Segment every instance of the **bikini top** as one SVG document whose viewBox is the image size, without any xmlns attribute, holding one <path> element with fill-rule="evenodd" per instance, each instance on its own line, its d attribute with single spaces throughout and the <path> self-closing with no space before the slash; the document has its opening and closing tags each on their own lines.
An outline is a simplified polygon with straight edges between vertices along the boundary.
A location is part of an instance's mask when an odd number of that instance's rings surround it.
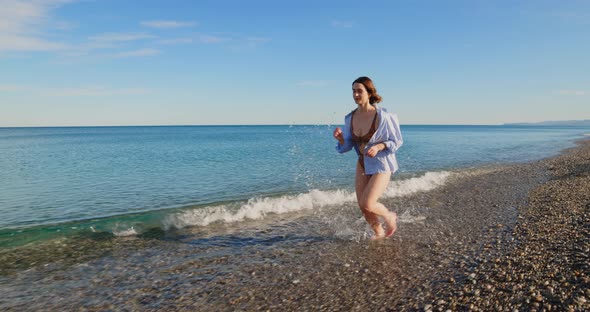
<svg viewBox="0 0 590 312">
<path fill-rule="evenodd" d="M 358 144 L 359 145 L 363 145 L 369 142 L 369 141 L 376 131 L 377 118 L 378 114 L 377 112 L 376 112 L 369 131 L 364 135 L 360 136 L 355 135 L 353 127 L 353 121 L 354 111 L 351 117 L 351 129 L 352 141 Z"/>
</svg>

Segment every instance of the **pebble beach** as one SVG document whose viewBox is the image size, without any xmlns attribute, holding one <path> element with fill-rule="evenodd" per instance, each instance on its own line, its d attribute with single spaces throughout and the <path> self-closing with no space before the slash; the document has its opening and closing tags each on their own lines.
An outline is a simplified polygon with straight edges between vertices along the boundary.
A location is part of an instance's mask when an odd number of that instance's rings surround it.
<svg viewBox="0 0 590 312">
<path fill-rule="evenodd" d="M 528 163 L 471 168 L 452 174 L 449 181 L 436 189 L 398 198 L 388 198 L 383 203 L 395 212 L 409 207 L 419 218 L 409 222 L 400 222 L 394 238 L 375 242 L 346 233 L 364 230 L 364 223 L 356 209 L 323 210 L 274 216 L 263 224 L 247 220 L 238 228 L 222 224 L 204 229 L 193 229 L 173 234 L 147 233 L 138 237 L 79 237 L 76 246 L 63 241 L 0 252 L 0 309 L 4 311 L 67 310 L 82 311 L 453 311 L 585 311 L 590 309 L 590 140 L 584 140 L 558 156 Z"/>
</svg>

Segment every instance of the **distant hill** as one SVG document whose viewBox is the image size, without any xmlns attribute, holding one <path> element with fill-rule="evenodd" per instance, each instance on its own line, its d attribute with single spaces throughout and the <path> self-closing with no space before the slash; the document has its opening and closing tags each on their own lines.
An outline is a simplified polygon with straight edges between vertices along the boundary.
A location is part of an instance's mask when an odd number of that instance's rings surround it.
<svg viewBox="0 0 590 312">
<path fill-rule="evenodd" d="M 504 123 L 504 125 L 508 125 L 529 126 L 540 126 L 538 125 L 547 126 L 589 126 L 590 128 L 590 120 L 567 120 L 565 121 L 547 121 L 531 123 Z"/>
</svg>

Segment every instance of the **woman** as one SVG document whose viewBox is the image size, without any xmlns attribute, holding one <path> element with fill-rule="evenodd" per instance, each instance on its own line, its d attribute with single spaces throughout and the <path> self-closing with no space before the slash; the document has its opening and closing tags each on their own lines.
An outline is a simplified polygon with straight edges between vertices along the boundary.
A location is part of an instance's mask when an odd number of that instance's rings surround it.
<svg viewBox="0 0 590 312">
<path fill-rule="evenodd" d="M 334 130 L 333 136 L 338 140 L 337 151 L 342 154 L 354 148 L 358 156 L 358 161 L 356 167 L 355 187 L 358 204 L 365 218 L 374 232 L 373 240 L 392 236 L 397 228 L 397 215 L 389 210 L 382 204 L 378 202 L 379 197 L 383 194 L 390 180 L 391 175 L 398 169 L 395 153 L 403 142 L 397 116 L 376 105 L 382 98 L 378 95 L 372 80 L 367 77 L 360 77 L 352 83 L 353 98 L 358 107 L 346 116 L 344 129 L 338 128 Z M 383 218 L 387 227 L 387 231 L 382 227 L 379 217 Z"/>
</svg>

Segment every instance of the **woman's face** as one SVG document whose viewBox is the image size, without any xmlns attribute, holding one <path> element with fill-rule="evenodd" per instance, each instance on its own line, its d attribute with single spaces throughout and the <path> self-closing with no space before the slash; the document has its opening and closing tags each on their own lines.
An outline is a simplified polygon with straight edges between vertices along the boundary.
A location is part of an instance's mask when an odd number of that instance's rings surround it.
<svg viewBox="0 0 590 312">
<path fill-rule="evenodd" d="M 369 95 L 364 85 L 360 83 L 354 83 L 352 87 L 353 94 L 353 98 L 356 103 L 360 105 L 363 104 L 368 104 L 369 102 Z"/>
</svg>

